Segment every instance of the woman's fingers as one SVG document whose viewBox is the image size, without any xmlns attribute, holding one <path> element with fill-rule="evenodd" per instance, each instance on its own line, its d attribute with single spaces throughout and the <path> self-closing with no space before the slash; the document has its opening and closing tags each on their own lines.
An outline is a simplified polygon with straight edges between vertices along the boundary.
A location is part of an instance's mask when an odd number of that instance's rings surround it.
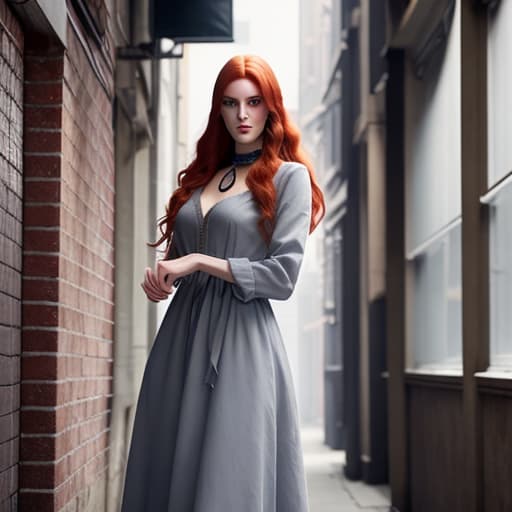
<svg viewBox="0 0 512 512">
<path fill-rule="evenodd" d="M 141 286 L 148 297 L 151 301 L 157 302 L 161 300 L 164 300 L 168 298 L 169 294 L 158 292 L 160 293 L 155 293 L 153 290 L 149 289 L 147 283 L 141 283 Z M 171 293 L 174 292 L 174 286 L 171 292 Z"/>
<path fill-rule="evenodd" d="M 162 290 L 158 287 L 154 286 L 151 279 L 151 269 L 146 269 L 144 284 L 145 289 L 151 293 L 153 297 L 154 296 L 160 299 L 165 298 L 166 298 L 168 294 L 164 291 Z"/>
<path fill-rule="evenodd" d="M 145 281 L 148 286 L 149 290 L 150 288 L 154 293 L 159 294 L 164 294 L 168 295 L 166 294 L 170 293 L 165 290 L 161 289 L 158 285 L 151 269 L 150 268 L 146 268 L 145 275 Z"/>
<path fill-rule="evenodd" d="M 155 289 L 146 281 L 143 283 L 145 291 L 151 294 L 152 296 L 157 297 L 160 299 L 164 298 L 167 296 L 160 290 Z"/>
<path fill-rule="evenodd" d="M 151 268 L 147 267 L 145 271 L 146 278 L 154 289 L 163 291 L 158 284 L 158 282 Z"/>
<path fill-rule="evenodd" d="M 154 302 L 159 302 L 160 300 L 164 300 L 168 298 L 168 295 L 174 292 L 175 288 L 174 286 L 171 286 L 169 291 L 163 290 L 159 287 L 157 283 L 156 278 L 151 268 L 147 267 L 145 270 L 145 276 L 144 283 L 141 283 L 141 286 L 149 299 Z"/>
<path fill-rule="evenodd" d="M 161 299 L 157 299 L 151 292 L 146 289 L 144 283 L 141 283 L 141 286 L 145 293 L 148 299 L 149 300 L 153 302 L 159 302 L 160 300 Z"/>
</svg>

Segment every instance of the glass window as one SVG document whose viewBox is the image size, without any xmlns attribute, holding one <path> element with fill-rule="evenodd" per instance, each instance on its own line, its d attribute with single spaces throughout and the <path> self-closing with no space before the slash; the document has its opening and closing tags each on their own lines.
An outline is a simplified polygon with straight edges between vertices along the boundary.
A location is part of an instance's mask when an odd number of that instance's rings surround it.
<svg viewBox="0 0 512 512">
<path fill-rule="evenodd" d="M 512 368 L 512 230 L 511 226 L 512 214 L 512 145 L 510 141 L 510 127 L 512 123 L 512 96 L 509 91 L 512 78 L 512 69 L 510 65 L 510 49 L 512 45 L 512 1 L 498 3 L 489 8 L 488 23 L 487 67 L 488 101 L 488 192 L 482 202 L 489 205 L 489 235 L 490 335 L 490 361 L 492 366 Z"/>
<path fill-rule="evenodd" d="M 512 183 L 509 183 L 494 196 L 490 203 L 490 320 L 491 366 L 512 366 L 512 230 L 511 226 L 512 214 Z"/>
<path fill-rule="evenodd" d="M 406 174 L 405 181 L 407 284 L 407 336 L 409 363 L 416 367 L 460 370 L 462 362 L 461 225 L 461 115 L 460 2 L 457 2 L 446 42 L 433 52 L 421 78 L 416 78 L 409 54 L 405 83 L 405 158 Z"/>
<path fill-rule="evenodd" d="M 434 239 L 419 253 L 413 256 L 410 261 L 413 282 L 411 299 L 412 305 L 410 317 L 412 322 L 413 350 L 413 366 L 444 367 L 461 367 L 462 337 L 461 246 L 461 224 L 457 221 L 443 235 Z"/>
<path fill-rule="evenodd" d="M 510 51 L 512 47 L 512 1 L 498 2 L 494 7 L 489 9 L 488 28 L 488 64 L 487 68 L 488 86 L 488 179 L 489 187 L 507 175 L 512 169 L 512 144 L 510 144 L 510 127 L 512 123 L 512 96 L 510 92 L 510 85 L 512 81 L 512 68 L 510 64 Z"/>
</svg>

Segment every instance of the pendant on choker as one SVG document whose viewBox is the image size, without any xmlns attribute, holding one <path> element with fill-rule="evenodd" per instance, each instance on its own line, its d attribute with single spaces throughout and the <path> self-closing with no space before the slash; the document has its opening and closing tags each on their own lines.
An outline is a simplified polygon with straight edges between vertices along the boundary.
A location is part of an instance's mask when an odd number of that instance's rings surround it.
<svg viewBox="0 0 512 512">
<path fill-rule="evenodd" d="M 219 191 L 221 192 L 225 192 L 231 188 L 232 188 L 235 182 L 236 178 L 236 167 L 233 165 L 224 175 L 220 181 L 218 187 Z"/>
<path fill-rule="evenodd" d="M 221 192 L 225 192 L 233 187 L 236 180 L 236 169 L 237 165 L 249 165 L 255 162 L 260 156 L 262 152 L 261 148 L 249 153 L 239 154 L 241 153 L 236 153 L 233 157 L 232 163 L 232 167 L 227 171 L 221 179 L 218 186 L 218 190 Z"/>
</svg>

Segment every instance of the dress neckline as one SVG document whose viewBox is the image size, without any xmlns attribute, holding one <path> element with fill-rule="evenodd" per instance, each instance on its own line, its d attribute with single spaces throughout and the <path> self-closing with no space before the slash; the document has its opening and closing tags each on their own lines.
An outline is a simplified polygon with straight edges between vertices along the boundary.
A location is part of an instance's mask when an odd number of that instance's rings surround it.
<svg viewBox="0 0 512 512">
<path fill-rule="evenodd" d="M 216 206 L 230 199 L 239 197 L 251 192 L 251 190 L 247 189 L 243 191 L 236 194 L 232 194 L 223 198 L 216 202 L 208 209 L 206 213 L 203 213 L 203 210 L 201 202 L 201 196 L 204 189 L 205 185 L 197 188 L 196 191 L 196 198 L 198 205 L 198 210 L 202 220 L 204 220 Z"/>
</svg>

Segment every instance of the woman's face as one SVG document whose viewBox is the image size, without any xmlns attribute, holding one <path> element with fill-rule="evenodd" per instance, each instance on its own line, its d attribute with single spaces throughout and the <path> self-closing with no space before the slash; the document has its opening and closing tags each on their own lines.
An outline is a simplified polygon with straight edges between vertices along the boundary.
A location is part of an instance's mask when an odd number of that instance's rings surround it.
<svg viewBox="0 0 512 512">
<path fill-rule="evenodd" d="M 261 95 L 259 88 L 251 80 L 243 78 L 235 80 L 226 87 L 222 101 L 221 108 L 221 114 L 227 129 L 235 142 L 235 151 L 238 153 L 246 153 L 262 148 L 263 133 L 268 115 L 268 109 Z"/>
</svg>

